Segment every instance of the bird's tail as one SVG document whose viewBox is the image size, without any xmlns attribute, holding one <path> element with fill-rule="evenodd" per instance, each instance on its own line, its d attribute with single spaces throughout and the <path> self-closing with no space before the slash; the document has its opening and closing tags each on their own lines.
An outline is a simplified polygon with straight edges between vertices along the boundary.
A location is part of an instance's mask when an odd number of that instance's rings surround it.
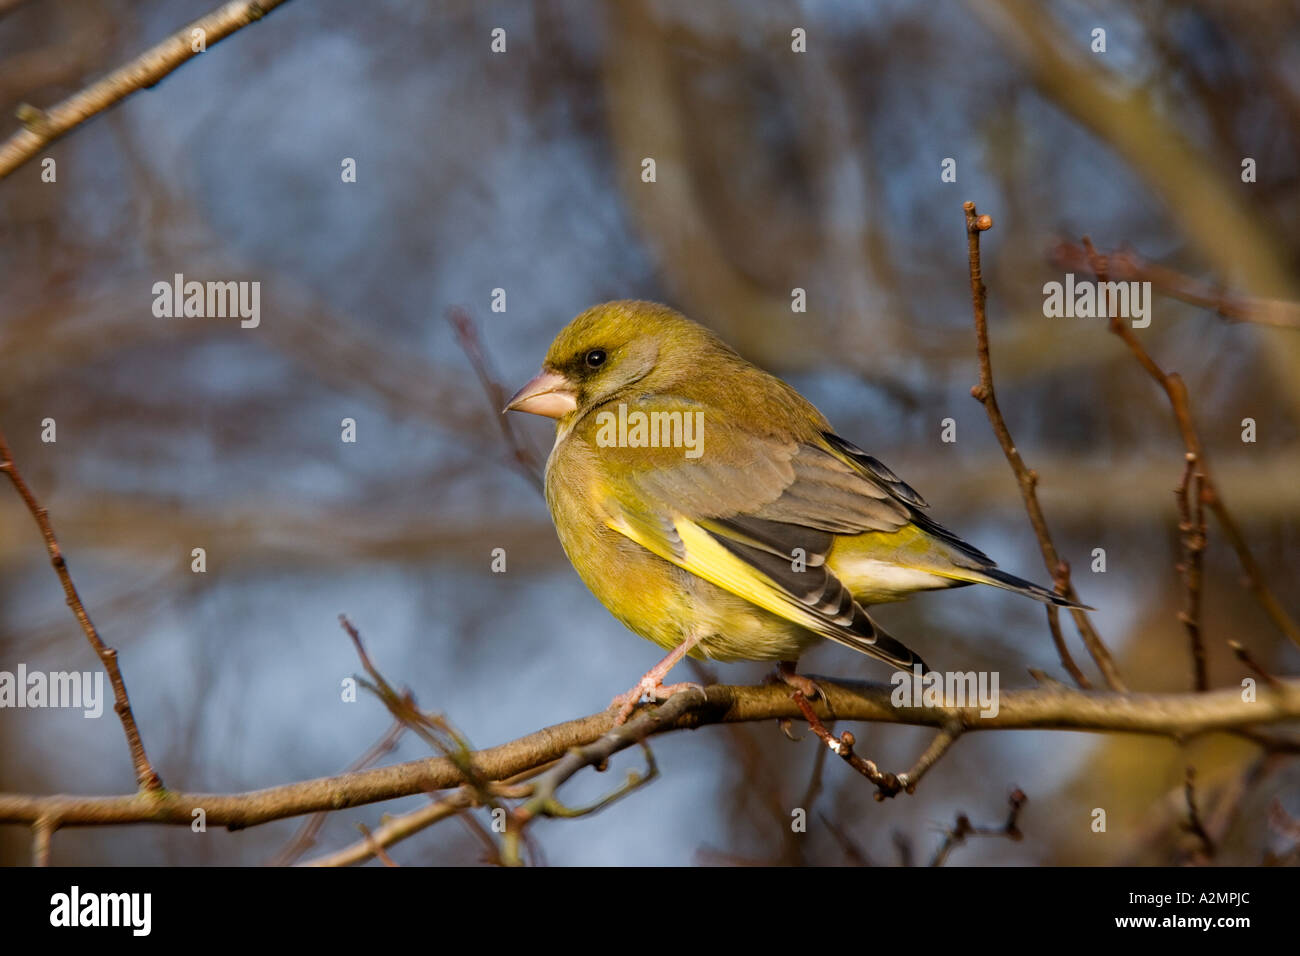
<svg viewBox="0 0 1300 956">
<path fill-rule="evenodd" d="M 1053 591 L 995 567 L 976 569 L 961 568 L 962 573 L 959 580 L 983 583 L 1022 594 L 1044 603 L 1066 608 L 1088 610 L 1096 610 L 1091 607 L 1071 600 Z"/>
<path fill-rule="evenodd" d="M 932 670 L 920 656 L 884 630 L 878 623 L 873 621 L 876 633 L 875 650 L 875 656 L 893 665 L 898 669 L 910 672 L 918 664 L 923 674 Z"/>
<path fill-rule="evenodd" d="M 919 663 L 923 674 L 931 670 L 919 655 L 887 632 L 855 602 L 853 606 L 854 621 L 852 628 L 839 628 L 825 635 L 837 642 L 889 664 L 898 669 L 910 672 Z"/>
</svg>

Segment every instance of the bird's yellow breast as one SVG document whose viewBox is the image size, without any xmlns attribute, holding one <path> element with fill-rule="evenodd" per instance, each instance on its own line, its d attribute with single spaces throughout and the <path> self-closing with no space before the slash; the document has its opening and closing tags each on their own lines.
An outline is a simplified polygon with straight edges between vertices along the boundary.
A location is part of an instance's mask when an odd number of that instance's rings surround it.
<svg viewBox="0 0 1300 956">
<path fill-rule="evenodd" d="M 668 650 L 692 635 L 703 635 L 692 656 L 723 660 L 794 660 L 820 638 L 659 557 L 608 525 L 614 515 L 608 504 L 608 491 L 597 451 L 579 440 L 559 441 L 547 465 L 546 497 L 563 549 L 584 583 L 609 611 L 635 633 Z"/>
</svg>

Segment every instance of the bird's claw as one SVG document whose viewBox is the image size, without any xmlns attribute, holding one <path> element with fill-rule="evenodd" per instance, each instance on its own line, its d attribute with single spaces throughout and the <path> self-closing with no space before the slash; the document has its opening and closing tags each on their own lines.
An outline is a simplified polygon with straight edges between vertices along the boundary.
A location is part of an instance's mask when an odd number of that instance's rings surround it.
<svg viewBox="0 0 1300 956">
<path fill-rule="evenodd" d="M 792 689 L 801 693 L 806 699 L 813 700 L 825 696 L 817 683 L 810 678 L 796 673 L 793 665 L 782 661 L 777 667 L 775 674 L 769 676 L 766 680 L 770 683 L 784 683 Z"/>
<path fill-rule="evenodd" d="M 612 725 L 616 727 L 625 723 L 643 697 L 649 697 L 651 701 L 663 701 L 680 692 L 694 690 L 704 693 L 704 689 L 701 684 L 693 682 L 683 682 L 667 685 L 645 677 L 628 691 L 615 697 L 611 702 L 608 709 L 618 706 L 619 710 Z"/>
</svg>

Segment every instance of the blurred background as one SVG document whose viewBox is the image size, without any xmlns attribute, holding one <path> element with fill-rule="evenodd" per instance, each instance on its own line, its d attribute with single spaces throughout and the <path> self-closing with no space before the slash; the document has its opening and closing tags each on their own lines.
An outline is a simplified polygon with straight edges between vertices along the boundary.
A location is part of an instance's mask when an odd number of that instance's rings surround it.
<svg viewBox="0 0 1300 956">
<path fill-rule="evenodd" d="M 533 374 L 556 330 L 587 305 L 614 297 L 661 299 L 714 328 L 746 356 L 796 385 L 852 440 L 883 460 L 930 500 L 937 518 L 1016 573 L 1050 584 L 1010 472 L 978 403 L 962 200 L 995 219 L 983 243 L 994 365 L 1002 405 L 1079 590 L 1133 689 L 1190 690 L 1193 670 L 1182 625 L 1175 498 L 1183 451 L 1164 397 L 1101 320 L 1043 317 L 1043 283 L 1064 279 L 1052 248 L 1088 233 L 1103 250 L 1124 246 L 1232 294 L 1300 299 L 1300 10 L 1294 2 L 717 2 L 442 2 L 294 0 L 42 153 L 58 162 L 53 184 L 34 160 L 0 183 L 0 427 L 52 519 L 89 612 L 120 659 L 147 750 L 169 786 L 234 792 L 340 772 L 391 723 L 378 700 L 340 701 L 340 682 L 360 669 L 336 615 L 348 613 L 383 672 L 484 747 L 602 708 L 661 655 L 610 617 L 581 584 L 559 548 L 542 499 L 512 464 L 492 408 L 445 316 L 453 304 L 469 310 L 497 374 L 512 388 Z M 1271 803 L 1300 814 L 1296 767 L 1223 735 L 1192 743 L 1038 731 L 965 737 L 912 795 L 877 803 L 869 785 L 835 760 L 814 778 L 815 738 L 789 743 L 772 724 L 675 734 L 654 743 L 663 777 L 601 814 L 535 828 L 552 864 L 926 863 L 958 813 L 998 824 L 1013 786 L 1027 792 L 1022 841 L 979 839 L 952 851 L 952 864 L 1180 863 L 1190 857 L 1181 783 L 1193 764 L 1203 812 L 1223 814 L 1216 863 L 1256 864 L 1289 848 L 1267 821 Z M 1300 330 L 1233 323 L 1169 297 L 1157 297 L 1141 340 L 1163 366 L 1182 373 L 1218 485 L 1289 614 L 1300 614 Z M 0 112 L 56 102 L 212 8 L 212 0 L 0 3 Z M 966 589 L 880 609 L 881 622 L 942 668 L 999 670 L 1003 689 L 1032 685 L 1031 666 L 1066 681 L 1038 604 L 989 589 Z M 33 523 L 10 488 L 0 488 L 0 670 L 93 670 L 98 664 L 67 608 Z M 110 702 L 98 721 L 67 710 L 0 710 L 0 791 L 130 793 L 131 764 Z M 271 859 L 299 826 L 291 820 L 236 833 L 157 827 L 61 831 L 52 842 L 55 864 L 256 864 Z M 1211 519 L 1203 614 L 1212 686 L 1236 685 L 1248 673 L 1225 646 L 1234 637 L 1273 672 L 1296 673 L 1300 658 L 1242 586 L 1239 564 Z M 260 281 L 262 320 L 154 317 L 152 284 L 185 278 Z M 475 863 L 482 850 L 465 827 L 449 821 L 393 848 L 398 863 Z M 917 728 L 854 726 L 861 754 L 903 771 L 930 739 Z M 330 815 L 312 853 L 340 847 L 414 799 Z M 842 648 L 824 647 L 801 670 L 883 681 L 884 670 Z M 601 793 L 639 759 L 631 752 L 565 791 L 575 801 Z M 0 863 L 30 860 L 29 833 L 2 827 Z M 541 457 L 551 445 L 549 422 L 514 423 Z M 760 680 L 765 664 L 717 666 L 728 683 Z M 792 808 L 808 809 L 808 833 L 791 834 Z M 389 760 L 425 755 L 410 736 Z M 791 289 L 806 289 L 807 313 L 791 312 Z M 492 549 L 506 549 L 507 573 L 491 573 Z M 356 419 L 357 442 L 340 441 L 342 419 Z M 1097 675 L 1068 623 L 1074 657 Z M 45 418 L 57 421 L 57 443 L 40 441 Z M 1107 809 L 1107 833 L 1090 829 L 1096 807 Z M 207 573 L 190 571 L 196 547 L 206 549 Z"/>
</svg>

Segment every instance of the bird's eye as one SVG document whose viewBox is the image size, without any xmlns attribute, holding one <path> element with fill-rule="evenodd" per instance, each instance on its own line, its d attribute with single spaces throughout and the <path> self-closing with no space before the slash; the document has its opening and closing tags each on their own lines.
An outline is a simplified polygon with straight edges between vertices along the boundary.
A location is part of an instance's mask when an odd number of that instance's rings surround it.
<svg viewBox="0 0 1300 956">
<path fill-rule="evenodd" d="M 597 368 L 603 365 L 607 358 L 607 354 L 605 350 L 601 349 L 593 349 L 588 352 L 585 357 L 585 363 L 590 368 Z"/>
</svg>

